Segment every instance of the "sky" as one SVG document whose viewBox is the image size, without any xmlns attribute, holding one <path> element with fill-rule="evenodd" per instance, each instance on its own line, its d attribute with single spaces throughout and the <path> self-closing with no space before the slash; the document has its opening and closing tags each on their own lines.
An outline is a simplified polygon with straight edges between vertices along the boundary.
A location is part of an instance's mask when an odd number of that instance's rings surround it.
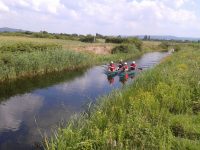
<svg viewBox="0 0 200 150">
<path fill-rule="evenodd" d="M 49 32 L 62 33 L 94 34 L 99 33 L 105 35 L 169 35 L 189 37 L 200 37 L 200 0 L 0 0 L 0 27 L 7 27 L 16 28 L 33 31 L 39 31 L 44 30 Z"/>
</svg>

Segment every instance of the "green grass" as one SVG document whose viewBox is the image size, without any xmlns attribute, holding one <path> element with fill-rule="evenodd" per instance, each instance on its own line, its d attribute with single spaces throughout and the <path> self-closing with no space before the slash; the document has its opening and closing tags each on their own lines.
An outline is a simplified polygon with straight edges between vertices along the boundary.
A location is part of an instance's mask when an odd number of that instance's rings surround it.
<svg viewBox="0 0 200 150">
<path fill-rule="evenodd" d="M 63 49 L 72 50 L 75 48 L 79 47 L 90 46 L 114 46 L 117 44 L 112 44 L 106 43 L 106 44 L 101 42 L 99 43 L 86 43 L 78 41 L 70 40 L 53 39 L 43 38 L 32 38 L 20 36 L 0 36 L 0 46 L 1 46 L 8 43 L 10 44 L 17 43 L 25 43 L 23 42 L 32 43 L 37 43 L 41 44 L 50 43 L 56 44 L 55 43 L 59 45 L 62 45 Z"/>
<path fill-rule="evenodd" d="M 166 58 L 162 63 L 151 70 L 145 72 L 136 79 L 134 83 L 125 88 L 113 92 L 107 96 L 102 97 L 94 106 L 90 107 L 81 116 L 76 116 L 69 122 L 65 128 L 58 128 L 54 136 L 44 141 L 46 149 L 55 150 L 60 150 L 69 149 L 73 150 L 78 149 L 158 149 L 180 149 L 187 150 L 199 149 L 200 145 L 200 77 L 199 79 L 200 71 L 200 50 L 194 50 L 190 49 L 188 50 L 180 51 L 172 56 Z"/>
<path fill-rule="evenodd" d="M 92 60 L 93 62 L 93 58 L 89 55 L 76 52 L 72 51 L 58 50 L 50 50 L 48 51 L 43 51 L 25 52 L 21 53 L 17 52 L 13 54 L 7 53 L 6 53 L 1 56 L 0 67 L 0 80 L 2 81 L 10 79 L 17 78 L 23 76 L 30 76 L 38 74 L 44 74 L 50 72 L 56 71 L 60 71 L 64 69 L 69 70 L 74 70 L 80 68 L 86 67 L 90 65 Z"/>
<path fill-rule="evenodd" d="M 76 70 L 98 64 L 107 63 L 112 60 L 117 62 L 121 59 L 127 60 L 128 59 L 133 59 L 139 56 L 148 51 L 159 51 L 159 42 L 144 42 L 141 50 L 138 50 L 136 47 L 128 45 L 125 49 L 127 49 L 127 53 L 121 53 L 111 54 L 108 49 L 117 46 L 117 44 L 97 43 L 83 43 L 78 41 L 62 40 L 55 39 L 35 38 L 22 37 L 18 36 L 0 36 L 0 81 L 4 82 L 9 80 L 14 79 L 20 78 L 26 76 L 34 76 L 40 74 L 44 74 L 56 71 L 68 70 L 69 71 Z M 91 53 L 95 47 L 100 50 L 104 48 L 107 50 L 106 54 L 103 55 Z M 87 51 L 87 48 L 91 50 Z M 105 47 L 110 47 L 106 48 Z"/>
<path fill-rule="evenodd" d="M 26 76 L 34 76 L 40 74 L 44 74 L 56 71 L 68 70 L 69 71 L 76 70 L 94 65 L 95 64 L 100 64 L 109 62 L 111 60 L 117 61 L 122 58 L 125 59 L 134 58 L 144 53 L 137 50 L 133 53 L 129 53 L 129 55 L 125 54 L 119 54 L 111 55 L 113 54 L 102 55 L 98 55 L 90 52 L 82 51 L 83 52 L 72 50 L 76 47 L 83 46 L 109 46 L 109 44 L 102 43 L 88 44 L 76 41 L 49 39 L 28 38 L 22 37 L 5 37 L 0 36 L 0 81 L 4 82 L 13 79 L 15 79 Z"/>
</svg>

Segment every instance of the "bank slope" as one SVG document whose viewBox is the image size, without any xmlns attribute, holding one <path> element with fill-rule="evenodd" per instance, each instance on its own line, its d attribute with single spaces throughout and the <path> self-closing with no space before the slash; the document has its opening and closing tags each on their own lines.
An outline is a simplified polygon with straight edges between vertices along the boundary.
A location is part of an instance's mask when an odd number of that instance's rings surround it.
<svg viewBox="0 0 200 150">
<path fill-rule="evenodd" d="M 119 91 L 114 92 L 107 96 L 100 99 L 98 103 L 94 107 L 90 108 L 80 117 L 71 120 L 66 128 L 59 128 L 55 136 L 45 142 L 46 149 L 198 149 L 200 146 L 200 112 L 200 76 L 199 78 L 200 70 L 200 50 L 189 50 L 179 52 L 167 58 L 159 65 L 153 69 L 145 72 L 138 78 L 137 78 L 133 84 L 126 88 Z"/>
</svg>

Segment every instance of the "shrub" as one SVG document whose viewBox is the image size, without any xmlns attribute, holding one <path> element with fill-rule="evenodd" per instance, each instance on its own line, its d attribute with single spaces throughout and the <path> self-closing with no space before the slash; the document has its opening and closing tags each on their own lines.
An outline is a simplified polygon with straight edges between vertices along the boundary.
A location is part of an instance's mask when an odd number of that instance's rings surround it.
<svg viewBox="0 0 200 150">
<path fill-rule="evenodd" d="M 125 39 L 123 43 L 134 44 L 135 44 L 135 45 L 140 51 L 142 48 L 142 41 L 137 38 L 129 38 Z"/>
<path fill-rule="evenodd" d="M 168 50 L 169 46 L 170 48 L 170 43 L 168 42 L 163 42 L 158 46 L 161 47 L 163 49 Z"/>
<path fill-rule="evenodd" d="M 175 53 L 176 52 L 181 50 L 181 47 L 179 45 L 175 45 L 174 48 Z"/>
<path fill-rule="evenodd" d="M 94 37 L 90 35 L 91 36 L 87 36 L 80 38 L 80 41 L 83 42 L 93 43 L 94 41 Z"/>
<path fill-rule="evenodd" d="M 115 38 L 106 38 L 105 42 L 108 43 L 115 43 L 122 44 L 120 43 L 129 44 L 134 44 L 140 51 L 142 47 L 142 41 L 140 39 L 136 38 L 127 38 L 115 37 L 117 38 L 113 37 Z"/>
<path fill-rule="evenodd" d="M 114 47 L 111 52 L 112 54 L 121 53 L 133 53 L 138 51 L 135 45 L 133 44 L 121 44 L 121 45 Z"/>
<path fill-rule="evenodd" d="M 105 42 L 108 43 L 119 43 L 117 44 L 122 43 L 124 42 L 124 39 L 122 38 L 116 37 L 118 38 L 114 37 L 108 37 L 110 38 L 106 38 Z"/>
</svg>

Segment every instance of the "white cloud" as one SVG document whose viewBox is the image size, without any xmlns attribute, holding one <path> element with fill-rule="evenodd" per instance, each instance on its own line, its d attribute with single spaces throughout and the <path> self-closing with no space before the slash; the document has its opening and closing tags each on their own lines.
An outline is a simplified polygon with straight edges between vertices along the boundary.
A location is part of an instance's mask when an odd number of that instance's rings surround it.
<svg viewBox="0 0 200 150">
<path fill-rule="evenodd" d="M 200 21 L 198 12 L 199 6 L 195 0 L 177 0 L 173 1 L 169 0 L 102 0 L 78 0 L 74 1 L 56 0 L 1 0 L 7 8 L 17 13 L 14 20 L 17 21 L 8 20 L 8 16 L 13 16 L 9 11 L 7 15 L 1 16 L 3 23 L 0 22 L 0 26 L 10 25 L 11 26 L 18 24 L 18 28 L 26 27 L 26 29 L 32 30 L 45 29 L 51 32 L 84 33 L 94 33 L 98 32 L 104 34 L 167 34 L 191 36 L 198 36 L 198 32 L 200 32 Z M 27 18 L 31 18 L 32 24 L 26 22 Z"/>
<path fill-rule="evenodd" d="M 8 12 L 9 10 L 9 9 L 1 0 L 0 2 L 0 12 Z"/>
<path fill-rule="evenodd" d="M 76 91 L 80 93 L 85 93 L 85 91 L 86 91 L 92 87 L 96 88 L 94 87 L 102 88 L 104 88 L 103 87 L 107 81 L 106 75 L 102 72 L 102 73 L 98 75 L 98 80 L 94 80 L 96 79 L 94 78 L 96 74 L 102 71 L 102 67 L 95 67 L 94 69 L 88 70 L 86 74 L 84 74 L 84 76 L 80 78 L 76 78 L 73 82 L 69 82 L 67 83 L 61 84 L 55 87 L 58 90 L 66 94 L 66 93 L 70 94 L 72 91 Z M 94 86 L 95 84 L 95 87 Z"/>
<path fill-rule="evenodd" d="M 39 109 L 42 105 L 43 101 L 43 98 L 39 96 L 30 94 L 26 94 L 22 96 L 17 96 L 10 98 L 7 102 L 1 103 L 0 108 L 0 131 L 9 130 L 15 131 L 18 130 L 25 115 L 31 115 L 31 117 L 35 116 L 32 114 Z"/>
<path fill-rule="evenodd" d="M 30 11 L 32 10 L 40 12 L 44 12 L 49 13 L 57 14 L 59 10 L 64 8 L 64 4 L 63 6 L 60 2 L 60 0 L 0 0 L 0 2 L 2 1 L 9 7 L 13 7 L 15 9 L 26 9 Z"/>
</svg>

